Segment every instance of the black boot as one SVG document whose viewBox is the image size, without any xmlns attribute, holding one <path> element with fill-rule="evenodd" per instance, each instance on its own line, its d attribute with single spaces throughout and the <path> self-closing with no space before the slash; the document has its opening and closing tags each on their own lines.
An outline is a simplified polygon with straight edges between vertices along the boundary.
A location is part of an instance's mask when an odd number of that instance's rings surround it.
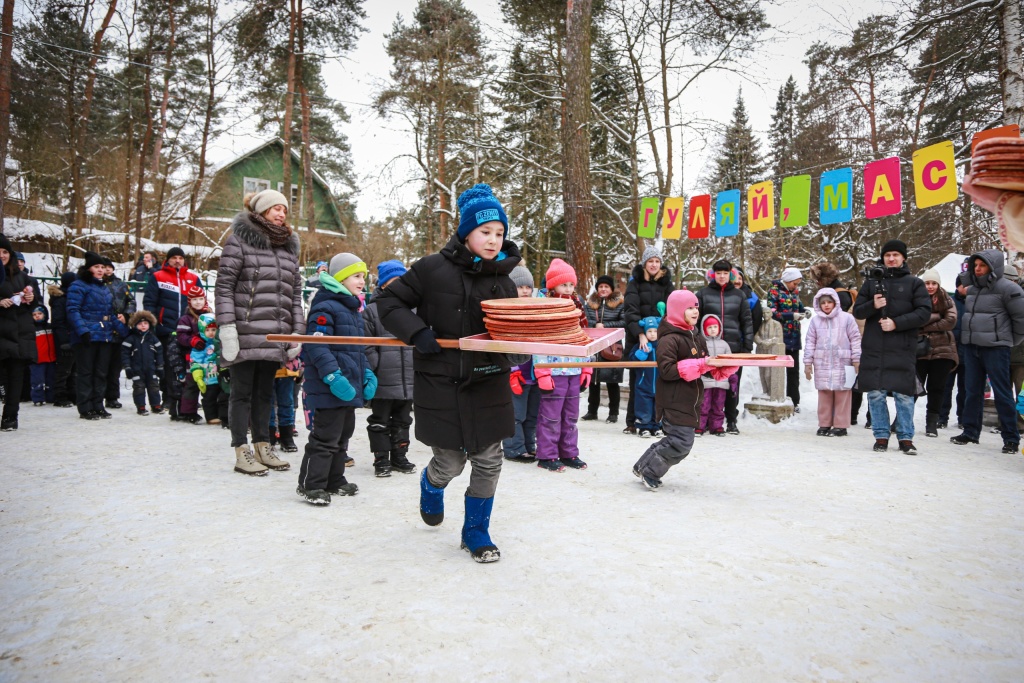
<svg viewBox="0 0 1024 683">
<path fill-rule="evenodd" d="M 294 437 L 290 428 L 286 426 L 281 429 L 279 433 L 278 440 L 282 451 L 287 452 L 297 452 L 298 450 L 296 443 L 295 445 Z"/>
<path fill-rule="evenodd" d="M 374 452 L 374 468 L 375 476 L 381 478 L 391 476 L 392 467 L 389 452 Z"/>
<path fill-rule="evenodd" d="M 598 416 L 596 412 L 589 411 L 583 415 L 580 419 L 584 421 L 594 421 L 598 419 Z"/>
<path fill-rule="evenodd" d="M 938 414 L 933 412 L 928 412 L 926 415 L 926 428 L 925 432 L 927 437 L 937 437 L 938 425 Z"/>
<path fill-rule="evenodd" d="M 416 466 L 407 459 L 407 449 L 397 449 L 390 452 L 391 469 L 404 473 L 414 473 Z"/>
<path fill-rule="evenodd" d="M 168 403 L 168 412 L 170 417 L 170 421 L 181 421 L 181 417 L 179 415 L 178 404 L 177 400 L 173 399 Z"/>
<path fill-rule="evenodd" d="M 269 428 L 269 442 L 272 449 L 276 447 L 279 442 L 276 427 L 272 425 Z"/>
</svg>

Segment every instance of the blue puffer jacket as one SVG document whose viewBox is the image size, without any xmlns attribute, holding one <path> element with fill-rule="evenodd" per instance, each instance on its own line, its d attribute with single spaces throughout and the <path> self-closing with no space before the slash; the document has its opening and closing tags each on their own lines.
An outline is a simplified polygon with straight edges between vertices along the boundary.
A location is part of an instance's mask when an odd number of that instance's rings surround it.
<svg viewBox="0 0 1024 683">
<path fill-rule="evenodd" d="M 78 271 L 78 278 L 68 289 L 66 306 L 71 336 L 70 341 L 73 346 L 84 341 L 82 337 L 88 333 L 90 342 L 113 342 L 115 333 L 127 338 L 129 329 L 117 319 L 114 313 L 113 298 L 109 290 L 102 282 L 95 279 L 84 266 Z"/>
<path fill-rule="evenodd" d="M 360 407 L 364 405 L 363 386 L 365 372 L 369 367 L 364 348 L 360 346 L 315 344 L 307 342 L 302 346 L 302 359 L 305 365 L 304 389 L 306 393 L 305 406 L 311 410 L 344 407 Z M 341 286 L 325 280 L 325 286 L 315 293 L 307 318 L 307 334 L 322 336 L 364 336 L 363 319 L 359 311 L 361 302 Z M 356 390 L 355 397 L 349 401 L 343 401 L 333 395 L 323 378 L 339 370 Z"/>
</svg>

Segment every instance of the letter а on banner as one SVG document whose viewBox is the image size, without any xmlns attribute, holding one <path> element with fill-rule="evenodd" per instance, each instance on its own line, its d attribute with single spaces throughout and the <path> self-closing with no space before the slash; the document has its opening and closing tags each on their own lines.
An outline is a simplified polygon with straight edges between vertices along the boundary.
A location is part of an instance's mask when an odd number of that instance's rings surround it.
<svg viewBox="0 0 1024 683">
<path fill-rule="evenodd" d="M 864 169 L 864 187 L 865 215 L 869 220 L 891 215 L 899 214 L 902 208 L 900 165 L 900 157 L 891 157 L 868 163 Z"/>
</svg>

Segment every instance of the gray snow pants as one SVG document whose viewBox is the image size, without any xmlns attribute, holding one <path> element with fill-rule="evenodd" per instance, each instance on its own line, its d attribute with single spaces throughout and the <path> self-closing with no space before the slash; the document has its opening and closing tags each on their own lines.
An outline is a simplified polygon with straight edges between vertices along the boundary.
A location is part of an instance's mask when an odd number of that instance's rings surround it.
<svg viewBox="0 0 1024 683">
<path fill-rule="evenodd" d="M 475 453 L 468 453 L 464 450 L 432 448 L 433 457 L 427 466 L 427 472 L 430 483 L 439 488 L 445 488 L 449 482 L 462 473 L 468 459 L 472 467 L 469 485 L 466 495 L 475 498 L 492 498 L 495 493 L 502 465 L 503 457 L 500 442 L 496 442 Z"/>
<path fill-rule="evenodd" d="M 695 438 L 695 431 L 694 427 L 679 426 L 663 420 L 662 425 L 664 433 L 663 438 L 650 446 L 635 464 L 635 468 L 643 474 L 659 480 L 667 473 L 670 468 L 683 460 L 691 452 Z"/>
</svg>

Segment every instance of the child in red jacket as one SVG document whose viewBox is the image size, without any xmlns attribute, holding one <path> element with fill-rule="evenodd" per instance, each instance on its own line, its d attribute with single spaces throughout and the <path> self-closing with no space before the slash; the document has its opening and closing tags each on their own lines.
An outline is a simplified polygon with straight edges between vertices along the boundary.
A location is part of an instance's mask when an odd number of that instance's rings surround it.
<svg viewBox="0 0 1024 683">
<path fill-rule="evenodd" d="M 56 348 L 52 328 L 49 322 L 47 310 L 44 305 L 38 305 L 32 312 L 35 329 L 37 353 L 37 362 L 30 365 L 30 378 L 31 398 L 34 406 L 41 406 L 47 403 L 53 403 L 55 394 Z"/>
</svg>

